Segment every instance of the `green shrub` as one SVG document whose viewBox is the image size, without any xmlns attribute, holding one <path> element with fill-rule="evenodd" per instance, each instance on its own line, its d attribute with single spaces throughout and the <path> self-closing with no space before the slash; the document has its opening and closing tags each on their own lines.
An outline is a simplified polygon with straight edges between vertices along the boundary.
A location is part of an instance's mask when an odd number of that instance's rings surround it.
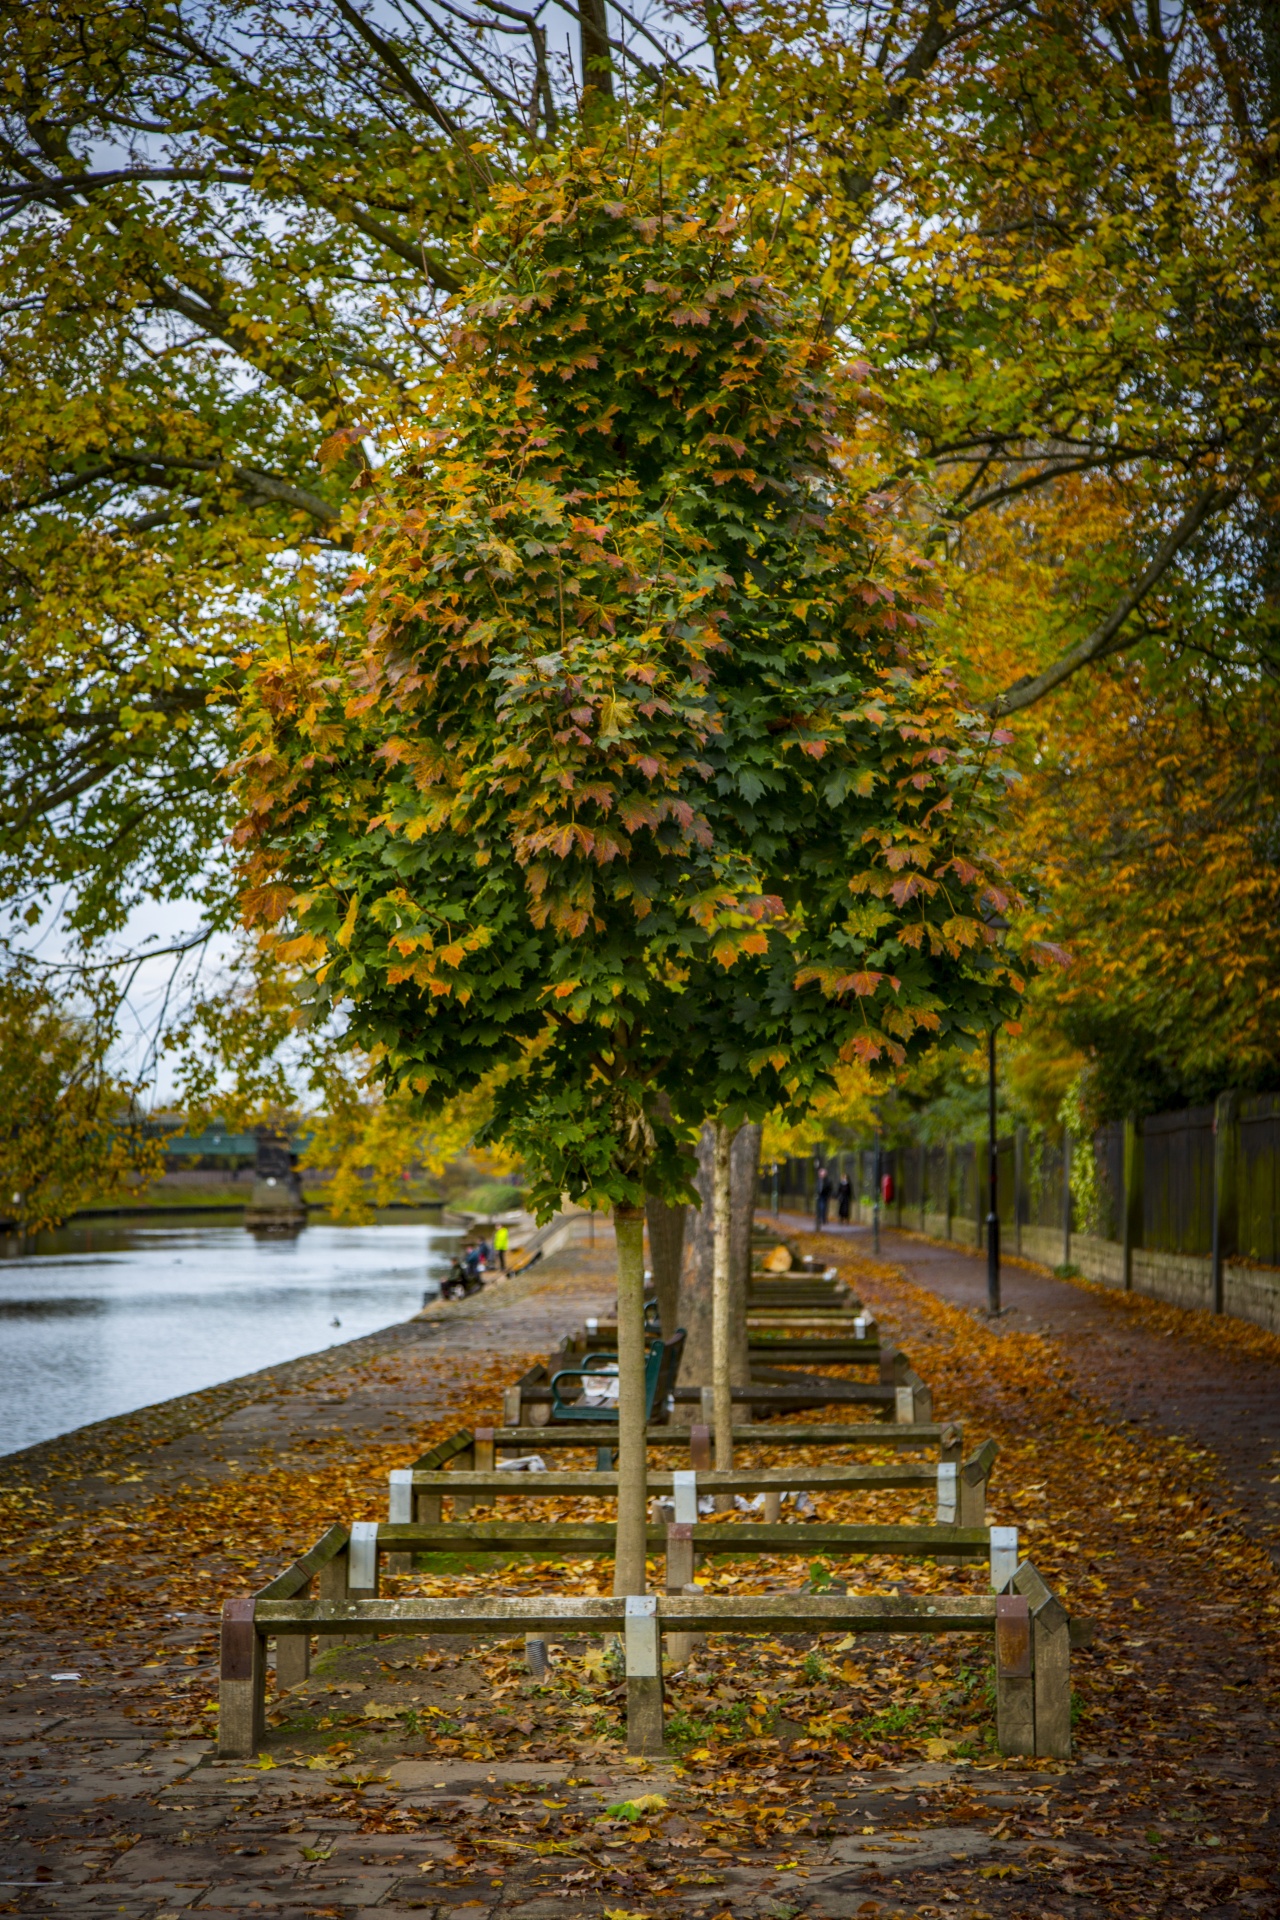
<svg viewBox="0 0 1280 1920">
<path fill-rule="evenodd" d="M 508 1184 L 492 1183 L 467 1190 L 450 1204 L 458 1211 L 482 1214 L 489 1217 L 518 1208 L 523 1204 L 523 1191 L 520 1187 Z"/>
</svg>

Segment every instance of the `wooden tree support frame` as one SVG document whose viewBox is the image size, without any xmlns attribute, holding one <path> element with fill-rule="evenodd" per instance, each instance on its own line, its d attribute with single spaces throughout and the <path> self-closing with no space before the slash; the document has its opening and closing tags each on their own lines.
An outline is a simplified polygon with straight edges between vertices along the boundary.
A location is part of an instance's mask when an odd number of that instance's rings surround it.
<svg viewBox="0 0 1280 1920">
<path fill-rule="evenodd" d="M 317 1600 L 300 1596 L 315 1572 L 323 1548 L 329 1565 L 346 1550 L 338 1527 L 260 1595 L 229 1599 L 223 1610 L 219 1752 L 224 1758 L 247 1759 L 259 1748 L 265 1733 L 266 1638 L 329 1635 L 450 1634 L 518 1642 L 620 1634 L 628 1654 L 628 1746 L 632 1752 L 660 1751 L 661 1661 L 656 1658 L 657 1636 L 716 1633 L 777 1635 L 821 1632 L 972 1633 L 995 1640 L 997 1660 L 997 1724 L 1002 1751 L 1068 1757 L 1070 1721 L 1069 1636 L 1065 1611 L 1029 1562 L 1017 1568 L 1009 1594 L 972 1596 L 659 1594 L 642 1598 L 540 1596 L 473 1600 L 437 1598 Z"/>
<path fill-rule="evenodd" d="M 802 1487 L 811 1493 L 885 1489 L 935 1489 L 941 1507 L 944 1487 L 955 1488 L 957 1509 L 962 1498 L 975 1509 L 979 1498 L 985 1511 L 985 1488 L 995 1455 L 992 1441 L 950 1476 L 940 1472 L 945 1463 L 798 1465 L 788 1468 L 739 1467 L 698 1472 L 699 1491 L 709 1494 L 768 1494 Z M 610 1497 L 617 1493 L 617 1471 L 597 1469 L 562 1469 L 537 1474 L 506 1472 L 501 1469 L 457 1469 L 445 1472 L 416 1469 L 394 1470 L 390 1478 L 389 1515 L 402 1524 L 410 1520 L 439 1522 L 444 1497 L 453 1500 L 455 1521 L 480 1501 L 542 1499 L 563 1495 L 578 1497 Z M 674 1493 L 677 1469 L 648 1468 L 648 1494 L 663 1496 Z"/>
</svg>

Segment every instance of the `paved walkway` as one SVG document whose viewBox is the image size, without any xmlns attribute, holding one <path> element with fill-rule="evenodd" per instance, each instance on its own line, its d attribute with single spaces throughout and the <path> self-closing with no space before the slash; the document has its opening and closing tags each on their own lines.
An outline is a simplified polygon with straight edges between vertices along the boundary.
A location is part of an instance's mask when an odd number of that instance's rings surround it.
<svg viewBox="0 0 1280 1920">
<path fill-rule="evenodd" d="M 1179 1316 L 1193 1337 L 1154 1330 L 1126 1308 L 1122 1295 L 1073 1284 L 1029 1263 L 1007 1261 L 1002 1265 L 1002 1325 L 1052 1336 L 1084 1385 L 1124 1418 L 1189 1439 L 1212 1450 L 1224 1479 L 1248 1520 L 1248 1531 L 1280 1562 L 1280 1367 L 1245 1357 L 1228 1357 L 1215 1345 L 1194 1343 L 1194 1331 L 1203 1316 Z M 880 1257 L 943 1298 L 985 1315 L 987 1298 L 986 1256 L 906 1233 L 882 1229 Z M 862 1259 L 871 1256 L 871 1228 L 837 1226 L 826 1231 L 833 1244 L 853 1247 Z M 783 1227 L 813 1231 L 811 1219 L 783 1215 Z"/>
<path fill-rule="evenodd" d="M 766 1765 L 735 1780 L 638 1770 L 589 1727 L 548 1749 L 571 1695 L 548 1699 L 515 1672 L 499 1683 L 472 1649 L 383 1639 L 326 1652 L 259 1765 L 218 1762 L 197 1723 L 184 1732 L 173 1702 L 207 1697 L 215 1655 L 217 1603 L 284 1559 L 279 1522 L 244 1512 L 244 1489 L 280 1483 L 280 1503 L 351 1518 L 434 1425 L 466 1415 L 530 1354 L 545 1354 L 575 1320 L 606 1308 L 613 1291 L 611 1253 L 602 1245 L 551 1258 L 524 1281 L 367 1339 L 0 1461 L 0 1500 L 44 1502 L 38 1525 L 0 1570 L 0 1742 L 5 1754 L 0 1912 L 152 1920 L 257 1913 L 279 1920 L 594 1920 L 674 1915 L 680 1920 L 878 1920 L 954 1913 L 958 1920 L 1115 1920 L 1115 1916 L 1212 1914 L 1216 1920 L 1274 1913 L 1272 1827 L 1257 1827 L 1275 1779 L 1269 1719 L 1245 1713 L 1259 1684 L 1212 1605 L 1183 1634 L 1174 1669 L 1168 1639 L 1118 1641 L 1091 1656 L 1129 1677 L 1149 1655 L 1153 1731 L 1118 1728 L 1068 1770 L 866 1761 L 832 1773 L 820 1740 L 802 1776 Z M 1155 1333 L 1108 1298 L 1011 1266 L 1006 1326 L 1048 1331 L 1081 1379 L 1131 1416 L 1213 1444 L 1262 1526 L 1273 1491 L 1259 1481 L 1261 1453 L 1278 1427 L 1273 1370 L 1225 1365 L 1220 1353 Z M 986 1293 L 982 1262 L 905 1236 L 885 1236 L 884 1257 L 950 1300 L 980 1308 Z M 178 1593 L 180 1554 L 136 1523 L 161 1507 L 207 1524 L 225 1490 L 226 1534 L 201 1546 L 208 1577 L 201 1611 Z M 1164 1686 L 1188 1713 L 1213 1694 L 1235 1733 L 1192 1767 L 1167 1761 Z M 475 1715 L 527 1740 L 516 1758 L 488 1761 L 440 1732 Z M 922 1648 L 902 1697 L 939 1690 L 940 1654 Z M 657 1789 L 669 1804 L 653 1821 L 630 1823 L 608 1809 Z M 742 1703 L 757 1683 L 734 1671 L 735 1653 L 723 1664 L 719 1699 Z M 847 1669 L 834 1679 L 829 1705 L 858 1690 Z M 86 1540 L 80 1561 L 68 1565 L 66 1540 Z"/>
</svg>

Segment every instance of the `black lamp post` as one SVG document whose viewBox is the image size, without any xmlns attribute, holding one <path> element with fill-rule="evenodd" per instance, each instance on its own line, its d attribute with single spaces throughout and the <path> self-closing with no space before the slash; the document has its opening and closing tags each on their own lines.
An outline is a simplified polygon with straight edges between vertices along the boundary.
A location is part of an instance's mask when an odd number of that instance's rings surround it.
<svg viewBox="0 0 1280 1920">
<path fill-rule="evenodd" d="M 1001 1310 L 1000 1250 L 1000 1229 L 998 1211 L 998 1176 L 996 1031 L 993 1025 L 989 1033 L 988 1052 L 988 1172 L 987 1255 L 987 1290 L 989 1315 L 998 1315 Z"/>
</svg>

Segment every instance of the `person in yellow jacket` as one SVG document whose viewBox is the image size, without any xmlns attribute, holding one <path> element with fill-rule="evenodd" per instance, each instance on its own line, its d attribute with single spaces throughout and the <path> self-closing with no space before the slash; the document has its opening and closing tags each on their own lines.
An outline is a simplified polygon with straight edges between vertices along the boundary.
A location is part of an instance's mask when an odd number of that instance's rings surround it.
<svg viewBox="0 0 1280 1920">
<path fill-rule="evenodd" d="M 494 1252 L 501 1271 L 506 1275 L 507 1269 L 507 1252 L 509 1244 L 509 1228 L 505 1225 L 499 1225 L 494 1232 L 493 1241 Z"/>
</svg>

